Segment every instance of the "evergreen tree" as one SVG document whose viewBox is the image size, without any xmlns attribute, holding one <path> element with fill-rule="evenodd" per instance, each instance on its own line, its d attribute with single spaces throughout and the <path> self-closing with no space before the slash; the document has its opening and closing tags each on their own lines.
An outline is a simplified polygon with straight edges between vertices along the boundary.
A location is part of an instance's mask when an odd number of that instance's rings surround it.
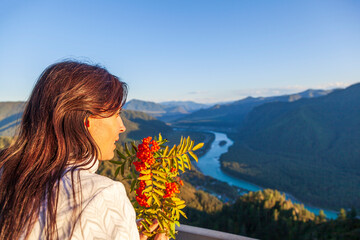
<svg viewBox="0 0 360 240">
<path fill-rule="evenodd" d="M 339 214 L 338 213 L 338 218 L 336 219 L 341 220 L 346 220 L 347 216 L 346 217 L 346 212 L 344 208 L 341 208 Z"/>
</svg>

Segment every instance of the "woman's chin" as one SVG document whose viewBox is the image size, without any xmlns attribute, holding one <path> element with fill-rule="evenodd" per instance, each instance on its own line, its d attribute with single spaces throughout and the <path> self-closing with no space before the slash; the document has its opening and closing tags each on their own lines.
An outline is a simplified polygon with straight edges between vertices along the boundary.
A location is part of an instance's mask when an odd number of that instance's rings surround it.
<svg viewBox="0 0 360 240">
<path fill-rule="evenodd" d="M 99 160 L 102 161 L 112 160 L 114 157 L 114 151 L 110 152 L 112 153 L 108 152 L 110 153 L 105 156 L 100 158 Z"/>
</svg>

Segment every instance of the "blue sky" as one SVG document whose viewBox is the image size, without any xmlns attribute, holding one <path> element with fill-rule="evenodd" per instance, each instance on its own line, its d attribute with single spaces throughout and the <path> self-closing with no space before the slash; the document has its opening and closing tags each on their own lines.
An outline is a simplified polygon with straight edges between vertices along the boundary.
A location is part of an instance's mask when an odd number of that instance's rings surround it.
<svg viewBox="0 0 360 240">
<path fill-rule="evenodd" d="M 335 1 L 330 0 L 316 1 L 201 0 L 85 1 L 19 1 L 1 0 L 0 8 L 0 101 L 22 101 L 26 100 L 38 76 L 48 65 L 61 60 L 71 58 L 100 64 L 129 84 L 129 99 L 139 99 L 158 102 L 172 100 L 192 100 L 198 102 L 209 103 L 236 100 L 249 96 L 267 96 L 298 92 L 310 88 L 325 88 L 344 87 L 360 81 L 360 1 L 341 0 Z"/>
</svg>

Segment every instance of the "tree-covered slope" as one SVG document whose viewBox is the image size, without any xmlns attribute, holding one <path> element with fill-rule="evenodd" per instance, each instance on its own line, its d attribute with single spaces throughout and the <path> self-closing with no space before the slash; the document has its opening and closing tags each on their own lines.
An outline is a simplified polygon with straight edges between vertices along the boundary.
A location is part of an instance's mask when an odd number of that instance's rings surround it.
<svg viewBox="0 0 360 240">
<path fill-rule="evenodd" d="M 303 99 L 295 102 L 269 103 L 255 108 L 247 117 L 238 134 L 234 134 L 235 144 L 230 148 L 229 152 L 222 157 L 222 168 L 230 173 L 255 182 L 260 185 L 289 192 L 298 198 L 316 205 L 325 206 L 333 208 L 350 207 L 360 207 L 360 158 L 360 84 L 356 84 L 343 90 L 339 90 L 322 97 L 311 99 Z"/>
<path fill-rule="evenodd" d="M 286 200 L 284 195 L 275 190 L 267 189 L 257 192 L 251 192 L 239 198 L 234 204 L 224 205 L 220 211 L 210 214 L 203 212 L 197 212 L 191 209 L 188 210 L 189 219 L 182 221 L 188 224 L 237 234 L 263 240 L 321 240 L 344 239 L 351 240 L 360 239 L 360 220 L 350 214 L 340 217 L 335 220 L 326 220 L 324 213 L 317 216 L 307 210 L 301 205 L 292 203 L 290 200 Z"/>
</svg>

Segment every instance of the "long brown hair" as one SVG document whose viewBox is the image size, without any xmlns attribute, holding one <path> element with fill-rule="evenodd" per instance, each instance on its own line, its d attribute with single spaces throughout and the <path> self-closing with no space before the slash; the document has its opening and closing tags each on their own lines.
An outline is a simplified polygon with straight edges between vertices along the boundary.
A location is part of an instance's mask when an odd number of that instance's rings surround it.
<svg viewBox="0 0 360 240">
<path fill-rule="evenodd" d="M 58 183 L 64 172 L 69 166 L 69 162 L 75 163 L 71 169 L 71 177 L 73 185 L 72 196 L 76 202 L 76 197 L 74 186 L 74 172 L 76 168 L 88 166 L 94 158 L 99 157 L 99 149 L 83 122 L 90 116 L 107 117 L 115 113 L 125 103 L 127 92 L 127 86 L 116 77 L 112 75 L 103 67 L 72 61 L 64 61 L 50 66 L 41 74 L 31 94 L 24 111 L 18 135 L 15 141 L 11 146 L 0 153 L 0 166 L 2 173 L 0 181 L 0 239 L 17 239 L 24 235 L 26 239 L 38 218 L 41 205 L 45 203 L 47 208 L 45 233 L 47 239 L 57 239 L 56 215 L 59 189 Z"/>
</svg>

